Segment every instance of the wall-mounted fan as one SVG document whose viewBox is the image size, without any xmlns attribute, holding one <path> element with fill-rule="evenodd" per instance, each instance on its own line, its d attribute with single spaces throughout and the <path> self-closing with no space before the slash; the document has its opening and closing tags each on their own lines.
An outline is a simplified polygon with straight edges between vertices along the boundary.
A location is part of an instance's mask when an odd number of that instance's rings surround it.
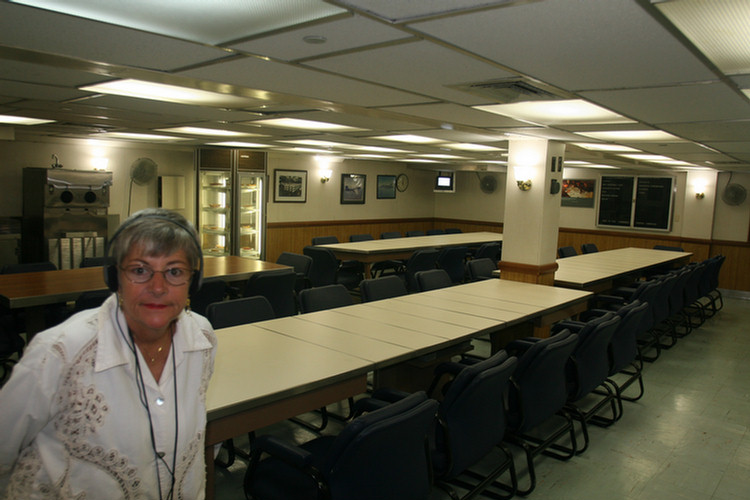
<svg viewBox="0 0 750 500">
<path fill-rule="evenodd" d="M 484 193 L 489 194 L 493 193 L 497 187 L 497 180 L 495 176 L 488 174 L 481 176 L 477 174 L 479 178 L 480 184 L 480 188 Z"/>
<path fill-rule="evenodd" d="M 748 195 L 745 187 L 737 183 L 732 183 L 732 177 L 733 173 L 730 173 L 730 178 L 726 185 L 722 194 L 722 200 L 727 204 L 733 206 L 739 205 L 743 203 Z"/>
<path fill-rule="evenodd" d="M 132 192 L 132 188 L 134 183 L 138 185 L 145 185 L 152 181 L 156 176 L 157 170 L 157 166 L 156 162 L 149 158 L 138 158 L 131 164 L 130 173 L 129 202 L 128 200 L 128 214 L 131 214 Z"/>
</svg>

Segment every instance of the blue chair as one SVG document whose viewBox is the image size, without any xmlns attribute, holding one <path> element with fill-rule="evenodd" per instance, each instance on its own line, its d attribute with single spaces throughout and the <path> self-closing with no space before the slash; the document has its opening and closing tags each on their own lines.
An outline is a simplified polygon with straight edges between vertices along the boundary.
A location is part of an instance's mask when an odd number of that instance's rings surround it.
<svg viewBox="0 0 750 500">
<path fill-rule="evenodd" d="M 226 298 L 229 291 L 229 287 L 223 279 L 216 277 L 213 277 L 204 279 L 200 288 L 190 296 L 190 309 L 199 314 L 205 316 L 208 305 L 214 302 L 220 302 Z"/>
<path fill-rule="evenodd" d="M 445 234 L 445 231 L 442 229 L 429 229 L 424 233 L 427 235 L 440 235 Z"/>
<path fill-rule="evenodd" d="M 502 242 L 489 242 L 481 245 L 479 247 L 473 254 L 473 259 L 489 258 L 497 265 L 501 258 L 502 248 Z"/>
<path fill-rule="evenodd" d="M 490 258 L 477 258 L 467 261 L 466 266 L 469 281 L 476 281 L 493 278 L 493 273 L 498 269 L 497 264 L 493 262 Z"/>
<path fill-rule="evenodd" d="M 401 232 L 396 231 L 390 231 L 386 232 L 382 232 L 380 238 L 383 239 L 387 239 L 400 238 L 404 236 L 400 233 Z"/>
<path fill-rule="evenodd" d="M 431 487 L 430 464 L 427 452 L 427 439 L 434 423 L 438 403 L 426 397 L 425 392 L 418 392 L 388 406 L 355 418 L 337 436 L 321 436 L 298 446 L 288 444 L 272 435 L 260 436 L 255 440 L 251 460 L 244 477 L 244 489 L 247 497 L 268 500 L 314 500 L 324 498 L 335 500 L 425 500 L 429 498 Z M 261 460 L 263 453 L 270 456 Z"/>
<path fill-rule="evenodd" d="M 581 249 L 583 254 L 593 253 L 598 252 L 598 247 L 593 243 L 586 243 L 581 245 Z"/>
<path fill-rule="evenodd" d="M 310 287 L 309 273 L 312 266 L 312 258 L 306 255 L 289 252 L 282 252 L 277 259 L 275 263 L 289 266 L 293 268 L 296 274 L 295 292 L 299 293 L 302 289 Z"/>
<path fill-rule="evenodd" d="M 252 274 L 245 283 L 242 295 L 244 297 L 262 296 L 268 299 L 273 308 L 275 316 L 278 318 L 295 315 L 297 311 L 295 296 L 295 287 L 297 280 L 297 275 L 293 269 L 280 269 L 276 270 L 260 272 Z"/>
<path fill-rule="evenodd" d="M 334 284 L 342 284 L 349 289 L 353 289 L 358 286 L 363 277 L 362 272 L 351 268 L 342 267 L 340 262 L 329 249 L 312 246 L 305 246 L 302 253 L 312 259 L 312 263 L 309 274 L 309 280 L 312 287 L 316 287 Z"/>
<path fill-rule="evenodd" d="M 441 249 L 438 256 L 436 264 L 438 268 L 445 270 L 448 274 L 453 284 L 463 283 L 465 276 L 465 265 L 468 248 L 464 246 L 460 246 L 456 247 L 449 247 Z"/>
<path fill-rule="evenodd" d="M 206 311 L 206 316 L 213 328 L 218 329 L 272 319 L 275 318 L 274 310 L 270 302 L 266 297 L 260 296 L 250 296 L 222 301 L 209 304 Z"/>
<path fill-rule="evenodd" d="M 362 233 L 364 234 L 358 234 L 350 235 L 349 240 L 351 242 L 365 241 L 369 241 L 374 239 L 371 234 L 366 233 Z"/>
<path fill-rule="evenodd" d="M 339 261 L 339 267 L 347 273 L 360 274 L 363 272 L 364 268 L 362 263 L 355 260 L 347 260 L 345 261 Z M 328 244 L 336 244 L 340 242 L 337 237 L 333 235 L 313 237 L 311 241 L 312 246 Z"/>
<path fill-rule="evenodd" d="M 518 356 L 518 364 L 511 379 L 511 384 L 508 396 L 508 429 L 506 435 L 507 442 L 522 447 L 526 458 L 529 486 L 525 489 L 519 489 L 518 493 L 525 496 L 531 493 L 536 485 L 536 476 L 534 464 L 535 457 L 542 454 L 561 460 L 567 460 L 573 457 L 577 449 L 575 430 L 572 418 L 565 408 L 568 398 L 568 390 L 565 376 L 567 363 L 578 341 L 578 336 L 564 329 L 556 335 L 545 339 L 531 338 L 511 341 L 506 348 L 509 354 Z M 560 441 L 567 436 L 570 442 L 568 447 L 561 445 Z M 540 431 L 543 425 L 545 433 Z"/>
<path fill-rule="evenodd" d="M 315 287 L 307 289 L 301 291 L 299 296 L 300 304 L 300 312 L 306 313 L 346 306 L 353 304 L 353 299 L 349 291 L 345 286 L 338 284 L 333 284 L 320 287 Z"/>
<path fill-rule="evenodd" d="M 417 272 L 435 269 L 439 252 L 437 249 L 422 249 L 414 252 L 406 261 L 404 266 L 405 270 L 403 273 L 405 277 L 408 292 L 414 292 L 420 290 L 415 276 Z"/>
<path fill-rule="evenodd" d="M 403 281 L 400 277 L 393 275 L 377 278 L 364 280 L 360 283 L 361 301 L 368 302 L 406 295 L 409 294 Z"/>
<path fill-rule="evenodd" d="M 570 246 L 565 246 L 558 248 L 558 257 L 560 258 L 564 258 L 578 255 L 574 247 Z"/>
<path fill-rule="evenodd" d="M 459 228 L 445 228 L 444 232 L 446 233 L 444 234 L 458 234 L 462 233 L 462 230 Z"/>
<path fill-rule="evenodd" d="M 425 231 L 419 230 L 412 230 L 406 232 L 406 236 L 409 237 L 420 236 L 424 236 L 426 235 Z"/>
<path fill-rule="evenodd" d="M 422 292 L 448 287 L 453 285 L 451 278 L 445 270 L 441 269 L 430 269 L 432 270 L 420 271 L 415 274 L 415 278 L 417 283 L 417 291 Z"/>
<path fill-rule="evenodd" d="M 79 267 L 83 268 L 92 267 L 101 267 L 107 264 L 107 257 L 86 257 L 82 259 Z"/>
</svg>

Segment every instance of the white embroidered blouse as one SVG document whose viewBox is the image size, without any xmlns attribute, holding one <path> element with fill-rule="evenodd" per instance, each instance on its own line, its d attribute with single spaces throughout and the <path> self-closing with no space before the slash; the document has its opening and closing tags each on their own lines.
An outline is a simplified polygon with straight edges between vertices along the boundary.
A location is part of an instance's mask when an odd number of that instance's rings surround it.
<svg viewBox="0 0 750 500">
<path fill-rule="evenodd" d="M 134 354 L 128 340 L 125 320 L 113 295 L 100 308 L 81 312 L 60 325 L 39 334 L 33 339 L 0 394 L 0 424 L 4 437 L 0 441 L 0 495 L 7 485 L 6 498 L 31 499 L 61 498 L 90 499 L 155 499 L 166 498 L 172 486 L 172 470 L 174 474 L 173 498 L 198 499 L 204 497 L 205 479 L 204 446 L 206 418 L 205 397 L 215 355 L 216 339 L 208 320 L 191 312 L 180 313 L 173 339 L 173 349 L 157 384 L 143 358 L 139 358 L 146 395 L 140 397 Z M 172 355 L 177 373 L 175 392 Z M 176 434 L 177 454 L 173 455 Z M 154 445 L 150 438 L 153 425 Z"/>
</svg>

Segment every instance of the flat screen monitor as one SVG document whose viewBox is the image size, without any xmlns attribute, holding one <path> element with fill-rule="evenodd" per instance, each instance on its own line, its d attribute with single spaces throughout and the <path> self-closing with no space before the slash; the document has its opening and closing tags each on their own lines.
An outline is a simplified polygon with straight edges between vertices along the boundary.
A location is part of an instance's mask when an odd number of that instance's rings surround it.
<svg viewBox="0 0 750 500">
<path fill-rule="evenodd" d="M 434 189 L 435 192 L 455 192 L 454 175 L 452 172 L 439 172 L 436 177 Z"/>
</svg>

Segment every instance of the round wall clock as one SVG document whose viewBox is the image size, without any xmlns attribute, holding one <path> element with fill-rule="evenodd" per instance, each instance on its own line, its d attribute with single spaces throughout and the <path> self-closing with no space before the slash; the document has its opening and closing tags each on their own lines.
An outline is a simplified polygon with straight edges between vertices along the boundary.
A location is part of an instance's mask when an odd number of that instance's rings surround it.
<svg viewBox="0 0 750 500">
<path fill-rule="evenodd" d="M 409 184 L 409 180 L 407 175 L 402 173 L 397 176 L 396 183 L 396 188 L 397 188 L 399 192 L 403 192 L 407 189 Z"/>
</svg>

